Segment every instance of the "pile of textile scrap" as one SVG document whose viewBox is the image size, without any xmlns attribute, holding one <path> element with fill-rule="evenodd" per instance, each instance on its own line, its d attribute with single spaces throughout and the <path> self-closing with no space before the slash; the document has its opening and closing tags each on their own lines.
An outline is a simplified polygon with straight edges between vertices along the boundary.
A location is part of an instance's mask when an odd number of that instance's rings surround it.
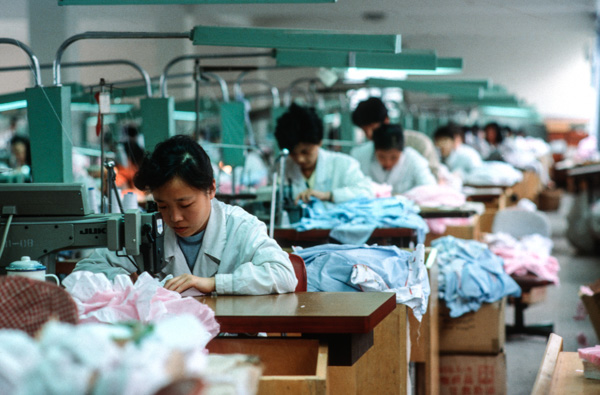
<svg viewBox="0 0 600 395">
<path fill-rule="evenodd" d="M 466 195 L 452 187 L 445 185 L 422 185 L 411 189 L 402 195 L 406 197 L 417 204 L 421 207 L 431 207 L 441 209 L 471 208 L 481 215 L 485 209 L 483 203 L 473 202 L 467 202 Z M 431 233 L 436 234 L 443 234 L 446 230 L 447 226 L 467 226 L 472 224 L 473 218 L 431 218 L 425 219 Z"/>
<path fill-rule="evenodd" d="M 305 231 L 313 229 L 332 229 L 329 236 L 345 244 L 361 244 L 366 242 L 374 230 L 378 228 L 407 228 L 417 230 L 417 241 L 422 243 L 429 230 L 427 224 L 419 215 L 419 208 L 413 201 L 401 196 L 372 199 L 362 198 L 339 204 L 335 204 L 314 199 L 304 205 L 303 210 L 304 214 L 301 220 L 291 225 L 298 231 Z"/>
<path fill-rule="evenodd" d="M 584 367 L 584 377 L 586 378 L 600 380 L 600 345 L 595 345 L 597 346 L 591 347 L 578 349 L 578 354 L 583 363 Z"/>
<path fill-rule="evenodd" d="M 559 263 L 557 259 L 551 255 L 553 244 L 551 239 L 538 234 L 527 235 L 517 239 L 506 233 L 486 233 L 484 240 L 492 252 L 500 257 L 504 259 L 504 269 L 510 275 L 515 275 L 522 276 L 529 273 L 533 274 L 542 279 L 549 281 L 559 286 L 559 278 L 558 273 L 560 269 Z"/>
<path fill-rule="evenodd" d="M 444 300 L 452 318 L 458 317 L 468 312 L 479 310 L 482 303 L 492 303 L 501 299 L 506 296 L 512 296 L 517 297 L 521 295 L 521 290 L 517 283 L 505 272 L 503 259 L 492 253 L 486 244 L 473 240 L 465 240 L 456 238 L 452 236 L 446 236 L 432 241 L 432 247 L 436 248 L 438 252 L 437 261 L 439 269 L 439 298 Z"/>
<path fill-rule="evenodd" d="M 295 254 L 301 256 L 306 264 L 307 278 L 307 287 L 309 292 L 395 292 L 397 303 L 405 304 L 412 309 L 416 318 L 420 321 L 422 316 L 426 312 L 430 290 L 428 275 L 424 262 L 424 246 L 419 243 L 413 252 L 400 249 L 394 246 L 382 246 L 326 244 L 302 249 L 296 249 Z"/>
</svg>

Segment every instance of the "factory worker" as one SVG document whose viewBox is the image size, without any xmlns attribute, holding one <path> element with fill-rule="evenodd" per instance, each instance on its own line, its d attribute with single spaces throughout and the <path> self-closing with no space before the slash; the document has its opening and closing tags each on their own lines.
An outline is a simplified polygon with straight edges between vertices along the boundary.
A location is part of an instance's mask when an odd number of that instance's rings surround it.
<svg viewBox="0 0 600 395">
<path fill-rule="evenodd" d="M 357 161 L 348 155 L 341 153 L 329 151 L 321 148 L 323 136 L 323 124 L 314 109 L 292 104 L 286 113 L 281 116 L 277 122 L 275 133 L 280 149 L 288 149 L 290 153 L 285 165 L 285 183 L 291 185 L 292 194 L 296 202 L 300 200 L 307 202 L 313 197 L 321 200 L 339 203 L 362 197 L 373 197 L 370 180 L 363 174 Z"/>
<path fill-rule="evenodd" d="M 359 161 L 362 171 L 376 182 L 382 184 L 392 185 L 392 194 L 401 194 L 415 187 L 423 185 L 436 185 L 436 180 L 429 167 L 426 159 L 411 147 L 404 147 L 403 128 L 399 125 L 384 124 L 373 130 L 372 141 L 359 147 L 353 151 L 354 157 Z"/>
<path fill-rule="evenodd" d="M 191 287 L 205 293 L 252 295 L 294 292 L 297 282 L 293 267 L 288 256 L 272 238 L 268 237 L 265 224 L 239 207 L 224 204 L 215 199 L 215 182 L 209 157 L 201 147 L 189 137 L 177 135 L 159 144 L 153 153 L 145 157 L 134 179 L 135 184 L 139 189 L 151 192 L 166 225 L 164 240 L 164 253 L 166 264 L 161 273 L 162 277 L 171 273 L 174 278 L 166 282 L 165 288 L 182 293 Z M 128 259 L 118 257 L 104 248 L 77 264 L 75 270 L 86 270 L 105 273 L 110 279 L 119 274 L 133 274 L 137 270 Z"/>
<path fill-rule="evenodd" d="M 434 135 L 434 141 L 439 150 L 443 162 L 452 173 L 458 174 L 463 178 L 476 168 L 482 165 L 482 160 L 480 154 L 473 148 L 463 143 L 462 132 L 458 126 L 450 124 L 437 129 Z"/>
<path fill-rule="evenodd" d="M 378 97 L 372 97 L 359 103 L 352 114 L 352 122 L 364 131 L 367 142 L 362 145 L 369 145 L 369 142 L 372 138 L 374 130 L 384 124 L 390 123 L 387 107 Z M 432 174 L 437 178 L 440 163 L 438 155 L 433 141 L 425 134 L 417 131 L 404 129 L 404 145 L 415 150 L 425 158 Z M 350 155 L 354 157 L 358 155 L 356 151 L 361 149 L 361 145 L 351 150 Z"/>
</svg>

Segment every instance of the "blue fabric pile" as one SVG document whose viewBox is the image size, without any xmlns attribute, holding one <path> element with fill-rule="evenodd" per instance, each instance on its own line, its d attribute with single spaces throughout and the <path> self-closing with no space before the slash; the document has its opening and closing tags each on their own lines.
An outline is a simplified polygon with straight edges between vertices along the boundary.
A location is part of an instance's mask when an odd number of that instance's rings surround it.
<svg viewBox="0 0 600 395">
<path fill-rule="evenodd" d="M 414 252 L 405 251 L 393 246 L 368 246 L 326 244 L 294 251 L 305 260 L 309 292 L 358 292 L 362 291 L 383 292 L 395 292 L 397 303 L 402 303 L 412 308 L 415 316 L 419 320 L 426 311 L 430 289 L 428 276 L 424 263 L 424 246 L 420 243 Z"/>
<path fill-rule="evenodd" d="M 439 282 L 439 298 L 444 300 L 449 309 L 451 317 L 458 317 L 470 311 L 476 311 L 480 308 L 482 303 L 491 303 L 499 300 L 506 296 L 512 296 L 517 297 L 521 295 L 521 290 L 517 283 L 504 271 L 504 263 L 503 259 L 493 254 L 486 245 L 477 241 L 458 239 L 451 236 L 446 236 L 432 241 L 432 246 L 438 250 Z"/>
<path fill-rule="evenodd" d="M 419 214 L 419 208 L 413 201 L 401 196 L 371 199 L 366 198 L 353 200 L 342 204 L 334 204 L 313 199 L 304 208 L 304 214 L 300 221 L 291 225 L 298 231 L 304 231 L 314 229 L 332 229 L 329 236 L 345 244 L 364 244 L 376 228 L 407 228 L 417 230 L 417 239 L 419 243 L 423 242 L 426 234 L 430 231 L 427 224 Z"/>
</svg>

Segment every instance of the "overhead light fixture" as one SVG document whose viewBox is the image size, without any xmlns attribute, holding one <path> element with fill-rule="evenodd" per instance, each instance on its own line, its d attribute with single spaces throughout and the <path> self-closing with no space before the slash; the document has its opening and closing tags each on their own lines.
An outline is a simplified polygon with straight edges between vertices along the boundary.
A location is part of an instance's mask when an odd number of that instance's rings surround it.
<svg viewBox="0 0 600 395">
<path fill-rule="evenodd" d="M 18 101 L 14 101 L 0 104 L 0 112 L 1 112 L 20 109 L 28 107 L 27 106 L 27 101 L 25 100 L 16 100 Z"/>
<path fill-rule="evenodd" d="M 278 66 L 309 67 L 348 68 L 373 69 L 404 70 L 435 70 L 437 63 L 437 57 L 435 52 L 405 53 L 396 54 L 376 52 L 350 51 L 301 50 L 277 49 L 275 57 Z"/>
<path fill-rule="evenodd" d="M 176 4 L 247 4 L 278 3 L 293 4 L 316 3 L 334 3 L 338 0 L 58 0 L 58 6 L 81 5 L 156 5 L 165 4 L 169 5 Z"/>
<path fill-rule="evenodd" d="M 73 102 L 70 107 L 72 111 L 77 111 L 94 113 L 98 113 L 98 105 L 93 103 L 85 103 Z M 120 104 L 110 103 L 110 113 L 127 113 L 133 108 L 133 104 Z"/>
<path fill-rule="evenodd" d="M 500 106 L 484 105 L 478 107 L 482 115 L 493 117 L 525 118 L 528 119 L 539 120 L 540 117 L 536 110 L 532 107 L 526 106 Z"/>
<path fill-rule="evenodd" d="M 392 34 L 359 34 L 336 31 L 300 29 L 255 28 L 240 27 L 195 26 L 192 31 L 193 45 L 207 45 L 264 48 L 294 49 L 305 50 L 356 51 L 368 51 L 378 53 L 380 52 L 394 54 L 401 52 L 401 36 Z"/>
<path fill-rule="evenodd" d="M 399 88 L 404 90 L 422 92 L 433 94 L 456 95 L 465 95 L 477 97 L 483 89 L 479 86 L 472 84 L 466 84 L 454 83 L 450 81 L 439 82 L 437 81 L 423 81 L 401 80 L 391 80 L 376 78 L 371 78 L 366 81 L 369 86 L 382 88 L 391 87 Z"/>
</svg>

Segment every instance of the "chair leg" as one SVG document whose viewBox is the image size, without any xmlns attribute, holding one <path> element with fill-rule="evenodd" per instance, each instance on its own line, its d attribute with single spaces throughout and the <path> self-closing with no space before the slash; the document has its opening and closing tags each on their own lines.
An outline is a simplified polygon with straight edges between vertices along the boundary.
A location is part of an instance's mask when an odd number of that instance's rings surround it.
<svg viewBox="0 0 600 395">
<path fill-rule="evenodd" d="M 521 298 L 516 299 L 514 304 L 515 306 L 514 325 L 506 325 L 506 335 L 508 336 L 517 334 L 536 335 L 542 336 L 549 337 L 553 330 L 553 324 L 544 324 L 530 325 L 526 326 L 524 323 L 524 312 L 528 305 L 522 302 Z"/>
</svg>

